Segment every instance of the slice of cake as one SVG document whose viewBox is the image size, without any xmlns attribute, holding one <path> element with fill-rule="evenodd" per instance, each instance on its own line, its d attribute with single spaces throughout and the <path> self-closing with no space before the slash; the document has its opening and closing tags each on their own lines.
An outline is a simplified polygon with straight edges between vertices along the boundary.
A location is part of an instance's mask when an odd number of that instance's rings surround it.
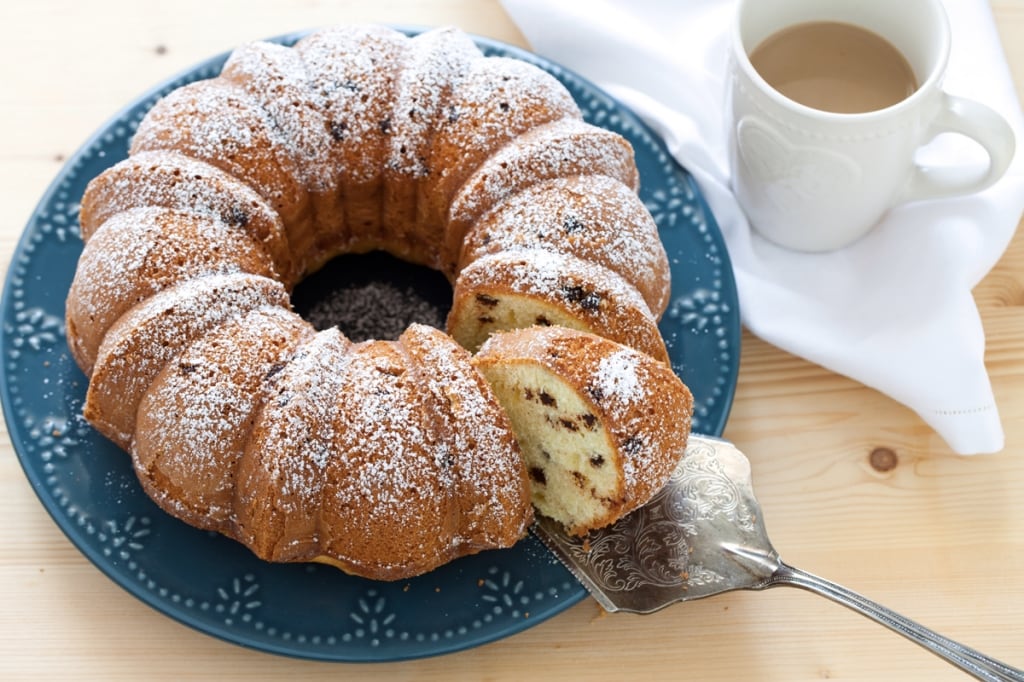
<svg viewBox="0 0 1024 682">
<path fill-rule="evenodd" d="M 561 522 L 570 532 L 581 536 L 591 529 L 606 526 L 645 503 L 665 484 L 685 451 L 692 412 L 692 396 L 687 388 L 665 363 L 597 335 L 560 327 L 532 328 L 493 335 L 482 347 L 474 360 L 510 418 L 530 476 L 533 504 L 540 513 Z"/>
</svg>

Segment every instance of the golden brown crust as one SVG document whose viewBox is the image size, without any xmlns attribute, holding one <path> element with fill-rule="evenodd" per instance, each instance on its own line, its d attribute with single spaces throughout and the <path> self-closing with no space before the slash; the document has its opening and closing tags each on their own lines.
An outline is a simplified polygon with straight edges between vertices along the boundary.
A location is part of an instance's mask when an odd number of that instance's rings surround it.
<svg viewBox="0 0 1024 682">
<path fill-rule="evenodd" d="M 305 271 L 316 266 L 324 252 L 336 248 L 333 240 L 346 233 L 343 211 L 339 211 L 339 175 L 331 163 L 332 139 L 329 123 L 322 108 L 318 103 L 309 75 L 297 50 L 273 43 L 255 42 L 240 46 L 231 54 L 219 78 L 235 85 L 246 93 L 258 106 L 276 135 L 282 153 L 287 154 L 309 201 L 308 214 L 313 223 L 309 237 L 313 243 L 300 245 L 306 257 L 301 265 Z M 331 225 L 333 229 L 326 235 L 320 228 L 324 225 Z M 304 272 L 296 272 L 296 278 Z"/>
<path fill-rule="evenodd" d="M 244 456 L 239 459 L 235 505 L 238 537 L 260 557 L 274 561 L 319 561 L 368 578 L 388 581 L 411 577 L 461 556 L 490 548 L 511 546 L 523 536 L 532 517 L 524 470 L 506 418 L 465 351 L 438 330 L 414 324 L 397 342 L 370 342 L 352 346 L 335 329 L 322 332 L 304 346 L 269 381 Z"/>
<path fill-rule="evenodd" d="M 438 538 L 452 538 L 458 522 L 453 498 L 452 477 L 442 469 L 443 459 L 439 459 L 427 437 L 428 429 L 422 394 L 405 356 L 395 342 L 369 341 L 352 347 L 344 375 L 345 384 L 337 394 L 334 408 L 332 456 L 325 469 L 320 516 L 323 554 L 349 567 L 350 571 L 372 579 L 393 580 L 428 571 L 449 558 L 447 546 L 438 547 Z"/>
<path fill-rule="evenodd" d="M 248 185 L 267 201 L 282 218 L 293 255 L 306 255 L 314 238 L 308 190 L 301 183 L 301 175 L 283 139 L 274 130 L 272 124 L 256 102 L 242 89 L 222 78 L 193 82 L 176 90 L 157 102 L 140 123 L 131 145 L 130 154 L 158 150 L 171 151 L 205 162 L 222 170 Z"/>
<path fill-rule="evenodd" d="M 637 290 L 617 274 L 597 264 L 567 255 L 534 249 L 526 249 L 483 256 L 464 269 L 455 284 L 453 305 L 448 318 L 448 329 L 455 339 L 473 351 L 492 333 L 536 324 L 566 326 L 602 335 L 666 362 L 668 355 L 656 321 Z"/>
<path fill-rule="evenodd" d="M 632 284 L 643 297 L 654 316 L 659 319 L 667 306 L 671 285 L 667 257 L 652 217 L 634 191 L 616 179 L 600 175 L 588 174 L 567 176 L 541 182 L 526 188 L 499 204 L 475 223 L 463 242 L 458 272 L 485 255 L 528 249 L 539 249 L 567 255 L 604 266 Z"/>
<path fill-rule="evenodd" d="M 440 28 L 422 33 L 412 40 L 397 84 L 393 115 L 395 124 L 391 129 L 389 157 L 384 165 L 385 179 L 383 221 L 388 230 L 387 241 L 396 256 L 415 263 L 436 267 L 436 257 L 442 235 L 436 224 L 421 223 L 417 218 L 419 209 L 418 203 L 421 187 L 433 172 L 429 158 L 436 132 L 451 112 L 446 111 L 453 91 L 460 85 L 469 73 L 472 63 L 482 55 L 467 34 L 452 28 Z"/>
<path fill-rule="evenodd" d="M 166 511 L 194 526 L 234 536 L 235 467 L 242 456 L 266 380 L 280 369 L 301 342 L 314 334 L 311 326 L 293 313 L 278 307 L 259 309 L 230 321 L 195 342 L 157 375 L 139 406 L 136 435 L 132 448 L 134 467 L 145 491 Z"/>
<path fill-rule="evenodd" d="M 101 342 L 109 329 L 128 310 L 162 290 L 190 279 L 210 274 L 244 272 L 278 279 L 274 264 L 264 249 L 241 231 L 208 216 L 169 209 L 151 207 L 133 209 L 116 214 L 97 231 L 83 250 L 67 299 L 66 311 L 69 345 L 74 356 L 87 375 L 91 374 Z"/>
<path fill-rule="evenodd" d="M 212 165 L 169 151 L 138 152 L 106 170 L 89 183 L 83 196 L 79 217 L 83 241 L 88 242 L 94 232 L 115 214 L 135 208 L 159 207 L 197 213 L 215 218 L 227 225 L 243 229 L 257 242 L 262 244 L 274 262 L 276 270 L 289 290 L 298 276 L 280 216 L 264 199 L 248 186 Z"/>
<path fill-rule="evenodd" d="M 485 159 L 517 136 L 535 127 L 568 117 L 581 118 L 578 107 L 570 95 L 552 76 L 521 61 L 505 58 L 489 58 L 473 61 L 470 72 L 453 93 L 431 148 L 429 159 L 430 174 L 422 185 L 419 198 L 419 221 L 432 229 L 447 230 L 447 213 L 456 192 Z M 451 239 L 446 232 L 445 243 Z"/>
<path fill-rule="evenodd" d="M 471 355 L 442 331 L 415 323 L 401 335 L 399 343 L 409 355 L 432 419 L 429 426 L 454 476 L 456 492 L 454 500 L 458 508 L 458 535 L 453 545 L 468 553 L 491 547 L 510 547 L 523 536 L 532 519 L 526 471 L 508 418 L 496 400 L 488 384 L 472 364 Z"/>
<path fill-rule="evenodd" d="M 289 309 L 289 298 L 283 286 L 272 279 L 240 273 L 225 275 L 214 275 L 188 280 L 155 295 L 131 309 L 116 322 L 106 334 L 90 379 L 83 412 L 85 417 L 104 435 L 126 450 L 130 449 L 136 426 L 136 414 L 139 403 L 158 373 L 194 341 L 226 321 L 260 307 L 274 306 Z"/>
<path fill-rule="evenodd" d="M 632 148 L 626 140 L 615 133 L 593 126 L 573 117 L 568 117 L 531 129 L 496 151 L 463 183 L 449 206 L 444 250 L 442 254 L 442 269 L 451 278 L 455 277 L 465 236 L 487 211 L 500 206 L 518 193 L 544 181 L 583 174 L 605 176 L 616 179 L 635 195 L 639 181 Z M 590 193 L 598 195 L 605 189 L 593 188 Z"/>
<path fill-rule="evenodd" d="M 252 432 L 239 463 L 234 503 L 238 538 L 258 556 L 269 561 L 311 561 L 321 553 L 320 509 L 325 469 L 331 458 L 334 428 L 333 418 L 335 395 L 343 388 L 344 372 L 351 343 L 335 328 L 320 332 L 298 348 L 286 365 L 269 379 L 264 387 L 264 398 L 254 421 Z"/>
<path fill-rule="evenodd" d="M 382 26 L 352 25 L 318 31 L 300 40 L 294 48 L 303 61 L 309 80 L 313 101 L 327 124 L 330 141 L 328 161 L 337 178 L 335 214 L 343 216 L 343 220 L 331 220 L 329 215 L 319 222 L 317 252 L 311 255 L 309 271 L 314 270 L 339 251 L 358 252 L 370 250 L 385 239 L 386 233 L 382 220 L 382 201 L 384 194 L 384 167 L 389 154 L 395 89 L 409 41 L 403 34 Z"/>
</svg>

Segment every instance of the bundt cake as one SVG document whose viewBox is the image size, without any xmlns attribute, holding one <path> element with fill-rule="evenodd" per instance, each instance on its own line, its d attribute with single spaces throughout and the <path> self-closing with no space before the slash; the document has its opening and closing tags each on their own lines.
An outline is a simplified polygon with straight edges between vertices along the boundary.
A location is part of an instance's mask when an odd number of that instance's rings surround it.
<svg viewBox="0 0 1024 682">
<path fill-rule="evenodd" d="M 217 78 L 187 84 L 158 101 L 137 126 L 128 157 L 92 180 L 81 201 L 82 252 L 66 305 L 68 346 L 90 381 L 83 413 L 98 430 L 130 453 L 143 488 L 162 508 L 190 524 L 235 538 L 269 561 L 320 561 L 366 577 L 393 580 L 419 574 L 461 555 L 516 543 L 532 520 L 531 481 L 535 503 L 578 533 L 643 502 L 682 453 L 691 408 L 673 374 L 656 323 L 669 300 L 668 262 L 654 223 L 636 196 L 638 177 L 629 144 L 616 134 L 585 124 L 571 94 L 551 75 L 521 60 L 483 56 L 468 36 L 452 28 L 410 36 L 381 26 L 346 26 L 311 33 L 291 47 L 259 42 L 238 48 Z M 443 272 L 455 289 L 449 332 L 413 324 L 397 339 L 353 343 L 336 329 L 317 330 L 292 310 L 288 295 L 298 282 L 337 255 L 381 250 Z M 656 392 L 673 413 L 666 417 L 634 399 Z M 580 461 L 559 423 L 571 421 L 587 455 Z M 484 343 L 496 331 L 528 328 Z"/>
</svg>

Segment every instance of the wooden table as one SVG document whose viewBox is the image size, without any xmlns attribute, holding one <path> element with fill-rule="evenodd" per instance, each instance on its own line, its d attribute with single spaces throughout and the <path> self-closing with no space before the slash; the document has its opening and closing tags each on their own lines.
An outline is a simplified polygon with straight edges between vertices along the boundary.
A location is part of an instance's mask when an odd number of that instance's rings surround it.
<svg viewBox="0 0 1024 682">
<path fill-rule="evenodd" d="M 757 488 L 774 542 L 790 563 L 836 580 L 944 633 L 1018 666 L 1024 666 L 1024 313 L 1024 235 L 1018 235 L 999 264 L 975 290 L 988 338 L 987 360 L 1007 434 L 1005 453 L 970 459 L 956 456 L 913 413 L 879 394 L 745 335 L 738 391 L 726 434 L 750 454 Z M 841 607 L 797 590 L 731 594 L 671 608 L 649 617 L 605 615 L 591 599 L 517 636 L 458 654 L 411 662 L 361 666 L 297 661 L 251 651 L 203 635 L 154 612 L 107 579 L 68 542 L 31 492 L 5 432 L 0 449 L 0 679 L 218 680 L 339 679 L 680 679 L 703 680 L 889 679 L 918 680 L 964 679 L 939 659 Z M 521 45 L 525 42 L 496 2 L 461 1 L 356 3 L 180 0 L 164 3 L 9 0 L 1 4 L 0 88 L 0 260 L 5 268 L 28 216 L 65 159 L 122 105 L 167 76 L 246 40 L 334 23 L 365 20 L 421 24 L 455 23 L 467 30 Z M 1024 89 L 1024 1 L 998 0 L 992 3 L 1019 93 Z M 899 460 L 894 469 L 882 471 L 871 464 L 875 448 L 891 448 Z"/>
</svg>

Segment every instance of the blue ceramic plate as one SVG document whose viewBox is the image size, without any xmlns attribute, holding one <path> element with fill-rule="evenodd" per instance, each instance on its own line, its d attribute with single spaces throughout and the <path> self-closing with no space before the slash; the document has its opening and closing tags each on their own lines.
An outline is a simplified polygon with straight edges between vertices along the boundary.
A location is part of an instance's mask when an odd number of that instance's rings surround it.
<svg viewBox="0 0 1024 682">
<path fill-rule="evenodd" d="M 126 590 L 163 613 L 208 634 L 263 651 L 306 658 L 341 661 L 387 661 L 435 655 L 475 646 L 519 632 L 583 600 L 586 592 L 531 534 L 512 549 L 489 552 L 459 560 L 413 580 L 387 584 L 356 578 L 320 565 L 274 565 L 259 561 L 238 543 L 185 525 L 160 511 L 137 485 L 128 456 L 96 433 L 80 416 L 87 382 L 65 349 L 64 302 L 82 246 L 76 221 L 79 202 L 88 180 L 126 156 L 129 139 L 143 115 L 159 97 L 182 84 L 218 75 L 226 54 L 203 63 L 138 99 L 97 132 L 69 161 L 44 196 L 26 228 L 11 263 L 3 296 L 0 387 L 9 434 L 30 482 L 46 509 L 81 552 Z M 590 83 L 556 65 L 518 49 L 481 38 L 478 43 L 486 53 L 523 59 L 547 70 L 566 85 L 578 101 L 588 121 L 623 134 L 634 145 L 642 179 L 642 197 L 654 215 L 671 260 L 673 284 L 671 304 L 661 324 L 674 367 L 695 394 L 695 428 L 710 435 L 721 433 L 732 401 L 739 361 L 740 326 L 734 280 L 721 235 L 691 176 L 672 162 L 661 142 L 636 117 Z M 300 36 L 290 35 L 278 40 L 290 44 Z"/>
</svg>

